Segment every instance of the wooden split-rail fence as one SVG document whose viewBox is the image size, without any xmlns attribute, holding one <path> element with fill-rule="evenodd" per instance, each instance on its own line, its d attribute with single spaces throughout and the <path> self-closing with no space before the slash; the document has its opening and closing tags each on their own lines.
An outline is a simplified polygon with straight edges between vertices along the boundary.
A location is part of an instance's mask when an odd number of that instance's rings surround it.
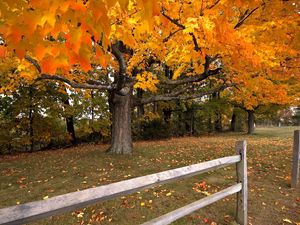
<svg viewBox="0 0 300 225">
<path fill-rule="evenodd" d="M 27 203 L 6 208 L 0 209 L 0 224 L 22 224 L 33 221 L 81 208 L 85 207 L 103 200 L 107 200 L 133 193 L 141 190 L 180 179 L 193 176 L 216 169 L 225 167 L 236 163 L 237 183 L 223 190 L 194 202 L 176 210 L 161 216 L 145 223 L 142 225 L 162 225 L 169 224 L 197 210 L 236 193 L 237 193 L 236 216 L 236 222 L 242 225 L 247 225 L 247 173 L 246 150 L 246 141 L 238 141 L 236 144 L 236 155 L 227 157 L 220 158 L 213 160 L 153 174 L 114 183 L 106 185 L 61 195 L 44 200 Z"/>
</svg>

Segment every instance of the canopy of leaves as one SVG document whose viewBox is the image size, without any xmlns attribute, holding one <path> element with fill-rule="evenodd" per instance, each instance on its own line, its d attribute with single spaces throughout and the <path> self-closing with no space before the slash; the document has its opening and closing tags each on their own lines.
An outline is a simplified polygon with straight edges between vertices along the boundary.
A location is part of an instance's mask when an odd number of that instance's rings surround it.
<svg viewBox="0 0 300 225">
<path fill-rule="evenodd" d="M 162 64 L 168 65 L 172 69 L 171 79 L 179 79 L 183 76 L 194 76 L 202 74 L 209 70 L 222 67 L 225 74 L 236 84 L 243 84 L 255 74 L 263 77 L 275 74 L 279 75 L 279 79 L 299 79 L 299 71 L 296 65 L 299 60 L 299 4 L 290 1 L 270 0 L 263 1 L 217 0 L 188 1 L 162 0 L 87 0 L 78 1 L 68 0 L 61 1 L 16 0 L 3 0 L 0 4 L 0 35 L 3 43 L 0 49 L 0 57 L 10 57 L 13 52 L 21 61 L 18 70 L 22 77 L 30 80 L 45 74 L 58 74 L 64 78 L 78 82 L 85 82 L 90 79 L 99 78 L 92 73 L 84 73 L 91 70 L 93 65 L 98 65 L 102 68 L 113 68 L 114 72 L 118 67 L 111 51 L 111 45 L 118 40 L 122 41 L 131 51 L 126 54 L 127 68 L 127 75 L 132 76 L 133 69 L 137 69 L 137 74 L 134 78 L 135 87 L 155 92 L 159 83 L 167 77 L 161 76 Z M 39 73 L 31 73 L 27 70 L 35 70 L 24 59 L 26 55 L 32 57 L 31 63 L 37 68 Z M 149 68 L 149 59 L 159 62 L 158 66 Z M 75 70 L 86 71 L 74 74 Z M 278 95 L 283 97 L 285 90 Z M 248 88 L 256 86 L 249 83 Z M 251 109 L 256 104 L 246 107 Z M 101 75 L 107 75 L 108 71 Z"/>
</svg>

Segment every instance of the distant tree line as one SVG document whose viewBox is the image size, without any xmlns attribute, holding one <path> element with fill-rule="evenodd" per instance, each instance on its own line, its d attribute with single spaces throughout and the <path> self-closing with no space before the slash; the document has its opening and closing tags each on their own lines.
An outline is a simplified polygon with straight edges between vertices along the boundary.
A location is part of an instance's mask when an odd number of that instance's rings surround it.
<svg viewBox="0 0 300 225">
<path fill-rule="evenodd" d="M 107 100 L 108 96 L 100 92 L 93 90 L 75 91 L 54 83 L 48 82 L 29 86 L 21 83 L 14 91 L 7 92 L 0 95 L 0 145 L 1 153 L 26 152 L 65 147 L 83 143 L 108 142 L 111 136 L 111 115 Z M 188 136 L 198 136 L 204 134 L 229 131 L 236 132 L 246 132 L 248 115 L 246 111 L 231 104 L 225 91 L 209 95 L 200 99 L 186 100 L 163 101 L 135 107 L 132 113 L 132 128 L 134 140 L 160 139 L 173 137 Z M 298 107 L 292 114 L 291 109 L 280 106 L 271 105 L 263 107 L 257 110 L 256 124 L 261 125 L 275 125 L 295 125 L 300 123 L 300 111 Z"/>
</svg>

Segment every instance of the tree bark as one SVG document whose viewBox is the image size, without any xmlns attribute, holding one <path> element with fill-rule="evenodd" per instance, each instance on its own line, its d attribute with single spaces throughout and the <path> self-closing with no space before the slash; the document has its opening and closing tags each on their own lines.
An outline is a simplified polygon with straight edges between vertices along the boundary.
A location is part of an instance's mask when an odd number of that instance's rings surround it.
<svg viewBox="0 0 300 225">
<path fill-rule="evenodd" d="M 222 130 L 222 115 L 221 111 L 219 107 L 217 107 L 215 113 L 214 130 L 218 132 L 221 132 Z M 212 98 L 214 101 L 218 101 L 220 98 L 220 92 L 217 92 L 212 94 Z"/>
<path fill-rule="evenodd" d="M 111 103 L 112 123 L 111 146 L 108 150 L 108 152 L 116 154 L 131 154 L 133 149 L 131 131 L 131 96 L 132 98 L 131 92 L 125 96 L 119 95 L 113 91 L 111 98 Z"/>
<path fill-rule="evenodd" d="M 152 112 L 155 113 L 157 113 L 158 109 L 158 105 L 157 102 L 153 102 Z"/>
<path fill-rule="evenodd" d="M 232 115 L 231 122 L 230 131 L 235 132 L 236 132 L 237 128 L 236 130 L 236 115 L 234 111 Z"/>
<path fill-rule="evenodd" d="M 137 112 L 136 116 L 137 120 L 137 129 L 138 133 L 142 132 L 142 122 L 141 117 L 142 119 L 145 113 L 144 105 L 142 104 L 137 106 Z M 143 96 L 143 90 L 141 89 L 137 89 L 137 98 L 141 99 Z"/>
<path fill-rule="evenodd" d="M 77 142 L 74 126 L 74 120 L 73 116 L 66 116 L 66 124 L 67 132 L 70 136 L 71 137 L 71 141 L 72 145 L 75 145 Z M 64 102 L 64 104 L 68 107 L 70 107 L 69 99 L 67 98 Z"/>
<path fill-rule="evenodd" d="M 246 133 L 251 134 L 255 133 L 254 132 L 254 126 L 255 118 L 254 111 L 250 110 L 247 110 L 248 116 L 248 132 Z"/>
<path fill-rule="evenodd" d="M 191 109 L 191 113 L 190 124 L 190 134 L 191 136 L 194 135 L 194 122 L 195 120 L 194 111 L 195 110 Z"/>
<path fill-rule="evenodd" d="M 30 152 L 33 152 L 34 148 L 34 138 L 33 121 L 33 110 L 34 112 L 33 105 L 33 89 L 30 85 L 29 90 L 29 102 L 30 100 L 29 107 L 28 119 L 29 121 L 29 130 L 30 146 Z"/>
<path fill-rule="evenodd" d="M 67 131 L 71 138 L 71 143 L 74 145 L 76 145 L 77 141 L 75 133 L 74 124 L 73 116 L 69 117 L 66 117 L 66 121 Z"/>
<path fill-rule="evenodd" d="M 137 116 L 138 118 L 142 117 L 145 113 L 144 106 L 143 104 L 139 105 L 137 107 Z M 141 99 L 143 96 L 144 91 L 141 89 L 137 89 L 137 98 Z"/>
<path fill-rule="evenodd" d="M 222 121 L 222 114 L 220 112 L 216 112 L 215 127 L 214 125 L 215 131 L 220 132 L 223 130 Z"/>
<path fill-rule="evenodd" d="M 91 90 L 91 108 L 90 106 L 91 112 L 91 118 L 92 130 L 94 133 L 94 126 L 93 128 L 94 120 L 94 116 L 95 118 L 94 113 L 94 92 L 95 91 Z"/>
<path fill-rule="evenodd" d="M 172 113 L 173 112 L 169 109 L 164 109 L 163 111 L 163 115 L 164 121 L 166 124 L 170 124 Z"/>
</svg>

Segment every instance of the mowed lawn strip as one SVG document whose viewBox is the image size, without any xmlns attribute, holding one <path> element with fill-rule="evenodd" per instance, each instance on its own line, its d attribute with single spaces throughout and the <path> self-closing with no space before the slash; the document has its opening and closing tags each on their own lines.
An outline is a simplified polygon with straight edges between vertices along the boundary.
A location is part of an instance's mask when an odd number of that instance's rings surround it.
<svg viewBox="0 0 300 225">
<path fill-rule="evenodd" d="M 290 189 L 290 179 L 292 155 L 292 137 L 294 129 L 300 129 L 296 127 L 288 127 L 286 128 L 258 129 L 255 135 L 251 136 L 231 133 L 196 137 L 175 138 L 167 140 L 140 142 L 136 142 L 134 154 L 130 156 L 111 155 L 105 153 L 107 145 L 86 145 L 73 148 L 1 157 L 0 162 L 0 208 L 48 198 L 58 195 L 153 173 L 236 154 L 234 147 L 237 140 L 246 140 L 248 144 L 249 202 L 249 222 L 254 225 L 293 224 L 300 223 L 300 190 Z M 231 166 L 201 175 L 145 190 L 137 193 L 112 200 L 99 203 L 83 209 L 39 221 L 33 224 L 140 224 L 216 192 L 235 183 L 235 167 Z M 200 210 L 174 223 L 175 224 L 233 224 L 235 209 L 235 195 Z"/>
</svg>

